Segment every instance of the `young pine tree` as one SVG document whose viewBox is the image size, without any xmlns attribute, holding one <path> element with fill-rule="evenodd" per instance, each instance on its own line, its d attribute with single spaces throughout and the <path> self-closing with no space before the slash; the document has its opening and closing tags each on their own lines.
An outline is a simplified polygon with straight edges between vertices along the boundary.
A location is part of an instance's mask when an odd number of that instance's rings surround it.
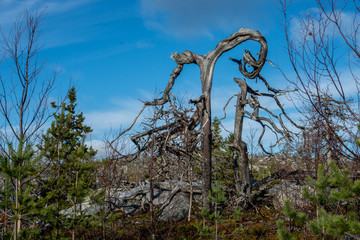
<svg viewBox="0 0 360 240">
<path fill-rule="evenodd" d="M 39 207 L 37 198 L 36 197 L 36 187 L 33 180 L 38 177 L 40 172 L 38 163 L 41 157 L 41 155 L 35 153 L 32 144 L 28 143 L 24 140 L 24 135 L 19 136 L 19 143 L 17 146 L 12 143 L 8 143 L 8 155 L 0 155 L 0 172 L 4 180 L 3 184 L 4 188 L 0 191 L 0 199 L 2 199 L 0 205 L 5 217 L 10 217 L 14 223 L 14 234 L 13 238 L 16 239 L 26 236 L 29 231 L 24 231 L 22 226 L 24 221 L 26 222 L 28 226 L 33 223 L 33 221 Z M 8 237 L 7 234 L 11 234 L 6 227 L 3 229 L 4 237 Z"/>
<path fill-rule="evenodd" d="M 304 187 L 304 197 L 317 208 L 318 212 L 317 217 L 309 222 L 308 226 L 315 234 L 319 234 L 339 237 L 352 236 L 354 235 L 359 236 L 360 232 L 360 215 L 359 211 L 360 197 L 360 180 L 355 180 L 352 178 L 348 169 L 340 169 L 333 160 L 329 164 L 330 172 L 326 173 L 323 165 L 320 164 L 318 170 L 317 180 L 308 178 L 309 185 L 315 189 L 315 193 L 311 192 L 308 187 Z"/>
<path fill-rule="evenodd" d="M 224 204 L 226 202 L 227 198 L 225 192 L 225 190 L 217 180 L 215 187 L 213 185 L 212 190 L 207 197 L 209 201 L 213 206 L 214 210 L 211 214 L 208 209 L 204 208 L 203 207 L 200 213 L 203 219 L 202 221 L 198 221 L 196 220 L 194 225 L 197 229 L 201 237 L 205 237 L 214 236 L 215 239 L 221 239 L 225 232 L 223 231 L 219 233 L 218 230 L 218 225 L 221 221 L 222 219 L 222 215 L 220 209 L 220 205 Z M 215 224 L 215 229 L 211 226 L 210 222 L 212 222 L 212 220 Z"/>
<path fill-rule="evenodd" d="M 305 221 L 307 220 L 306 226 L 319 238 L 335 237 L 338 238 L 353 237 L 357 239 L 360 234 L 360 216 L 359 212 L 360 196 L 360 180 L 354 180 L 348 169 L 340 169 L 333 160 L 329 164 L 329 171 L 325 172 L 325 166 L 321 164 L 319 165 L 316 179 L 311 178 L 307 178 L 308 186 L 304 186 L 303 191 L 303 195 L 316 210 L 316 215 L 311 215 L 307 216 L 303 213 L 299 213 L 291 208 L 289 201 L 285 201 L 283 212 L 290 222 L 286 225 L 290 228 L 291 233 L 287 230 L 283 221 L 278 221 L 278 234 L 280 239 L 296 239 L 294 233 L 302 231 L 305 226 Z"/>
<path fill-rule="evenodd" d="M 93 166 L 90 160 L 95 156 L 96 151 L 86 146 L 84 142 L 87 134 L 91 133 L 92 129 L 84 124 L 84 118 L 83 113 L 78 113 L 75 111 L 76 105 L 76 91 L 73 86 L 68 92 L 67 97 L 67 101 L 62 104 L 60 113 L 54 114 L 54 120 L 47 132 L 43 137 L 42 145 L 39 147 L 43 153 L 49 165 L 47 176 L 43 181 L 42 188 L 43 203 L 44 207 L 41 213 L 43 220 L 54 230 L 53 235 L 56 239 L 60 237 L 63 231 L 67 229 L 73 232 L 72 237 L 75 238 L 75 229 L 81 222 L 81 212 L 79 209 L 80 204 L 89 193 L 91 189 L 92 181 Z M 71 217 L 60 213 L 67 208 L 73 208 Z"/>
</svg>

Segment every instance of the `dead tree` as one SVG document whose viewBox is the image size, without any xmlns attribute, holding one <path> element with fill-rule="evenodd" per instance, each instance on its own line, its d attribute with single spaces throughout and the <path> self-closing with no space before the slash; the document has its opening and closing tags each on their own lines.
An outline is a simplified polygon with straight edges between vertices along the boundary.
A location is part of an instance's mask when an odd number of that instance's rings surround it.
<svg viewBox="0 0 360 240">
<path fill-rule="evenodd" d="M 222 54 L 234 48 L 240 44 L 248 40 L 252 40 L 261 43 L 261 48 L 258 60 L 255 59 L 252 54 L 248 51 L 244 54 L 243 60 L 240 66 L 240 70 L 245 77 L 252 79 L 257 77 L 263 66 L 266 60 L 267 50 L 267 44 L 265 39 L 258 31 L 242 28 L 224 40 L 218 43 L 215 49 L 209 52 L 205 55 L 199 55 L 190 51 L 185 51 L 180 54 L 176 52 L 171 57 L 177 64 L 170 77 L 170 79 L 161 97 L 150 102 L 145 102 L 142 109 L 129 128 L 119 134 L 118 138 L 131 129 L 144 109 L 148 106 L 163 106 L 167 103 L 171 103 L 171 96 L 173 96 L 171 92 L 177 78 L 181 72 L 185 64 L 195 64 L 199 66 L 200 70 L 200 75 L 202 90 L 201 96 L 198 99 L 190 101 L 196 105 L 196 110 L 191 117 L 184 117 L 174 108 L 170 110 L 181 117 L 177 119 L 172 123 L 162 126 L 156 129 L 133 136 L 132 141 L 138 146 L 138 153 L 149 147 L 148 143 L 140 146 L 137 140 L 141 137 L 148 135 L 154 131 L 157 132 L 163 131 L 161 139 L 155 139 L 165 141 L 166 144 L 167 139 L 183 134 L 185 129 L 192 132 L 200 123 L 200 127 L 198 130 L 201 135 L 202 173 L 203 195 L 203 206 L 210 209 L 210 204 L 207 197 L 211 188 L 211 159 L 212 151 L 211 146 L 212 142 L 211 119 L 211 92 L 214 68 L 217 61 Z M 253 71 L 248 71 L 246 66 L 252 67 Z"/>
<path fill-rule="evenodd" d="M 244 119 L 247 118 L 258 123 L 262 127 L 262 131 L 258 139 L 258 144 L 263 151 L 264 152 L 270 155 L 272 154 L 262 145 L 262 140 L 266 130 L 270 130 L 275 135 L 276 142 L 270 146 L 272 148 L 278 145 L 284 139 L 291 139 L 292 132 L 286 127 L 285 120 L 297 128 L 301 129 L 302 127 L 298 125 L 290 118 L 281 104 L 278 97 L 287 93 L 287 91 L 278 90 L 271 87 L 266 80 L 260 73 L 256 76 L 264 83 L 268 90 L 268 94 L 253 90 L 249 85 L 245 79 L 241 79 L 233 78 L 240 88 L 240 93 L 236 95 L 237 97 L 236 109 L 234 125 L 234 138 L 233 143 L 229 146 L 234 149 L 235 183 L 236 190 L 238 197 L 238 201 L 246 204 L 249 201 L 251 201 L 252 195 L 251 191 L 252 189 L 249 168 L 249 163 L 247 145 L 243 140 L 243 135 Z M 272 98 L 281 112 L 278 116 L 260 103 L 259 98 Z M 224 117 L 220 120 L 226 119 L 226 108 L 234 96 L 229 99 L 224 108 Z M 240 64 L 240 70 L 242 72 L 241 61 L 231 58 L 229 59 Z M 248 105 L 253 111 L 250 112 L 244 108 Z M 263 117 L 266 113 L 269 117 Z"/>
</svg>

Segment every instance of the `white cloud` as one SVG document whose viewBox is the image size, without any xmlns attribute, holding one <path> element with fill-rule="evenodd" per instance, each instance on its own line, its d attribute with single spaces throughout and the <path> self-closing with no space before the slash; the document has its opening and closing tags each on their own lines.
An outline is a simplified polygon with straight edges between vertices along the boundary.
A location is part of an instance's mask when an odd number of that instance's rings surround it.
<svg viewBox="0 0 360 240">
<path fill-rule="evenodd" d="M 106 153 L 105 144 L 103 141 L 97 140 L 91 140 L 84 143 L 88 146 L 91 146 L 93 149 L 97 151 L 96 159 L 97 158 L 102 159 L 106 157 Z"/>
<path fill-rule="evenodd" d="M 352 72 L 347 68 L 340 68 L 340 66 L 337 70 L 339 74 L 339 81 L 335 81 L 337 80 L 335 74 L 333 75 L 336 85 L 328 78 L 324 78 L 320 86 L 322 89 L 328 93 L 332 94 L 334 98 L 340 99 L 343 91 L 343 95 L 347 97 L 355 97 L 358 93 L 359 95 L 358 89 L 359 91 L 357 84 L 358 84 L 356 79 L 359 79 L 360 73 L 360 71 L 356 69 Z"/>
<path fill-rule="evenodd" d="M 99 131 L 104 132 L 104 130 L 116 129 L 125 128 L 129 126 L 132 122 L 140 110 L 142 105 L 141 101 L 134 99 L 120 100 L 119 103 L 118 108 L 94 111 L 85 113 L 86 118 L 86 122 L 94 129 L 94 133 Z"/>
<path fill-rule="evenodd" d="M 94 130 L 91 134 L 88 139 L 90 139 L 86 144 L 92 147 L 98 151 L 96 158 L 103 158 L 108 157 L 108 153 L 106 148 L 105 139 L 109 137 L 110 139 L 116 135 L 119 131 L 128 128 L 135 118 L 139 112 L 143 104 L 138 100 L 134 99 L 117 99 L 111 101 L 114 108 L 110 109 L 98 110 L 90 112 L 84 112 L 85 119 L 85 123 L 90 126 Z M 139 119 L 134 127 L 135 131 L 141 122 L 142 118 L 146 114 L 145 111 Z M 132 143 L 129 141 L 127 141 L 128 149 L 124 149 L 127 151 L 132 148 Z M 126 141 L 125 137 L 122 141 Z"/>
</svg>

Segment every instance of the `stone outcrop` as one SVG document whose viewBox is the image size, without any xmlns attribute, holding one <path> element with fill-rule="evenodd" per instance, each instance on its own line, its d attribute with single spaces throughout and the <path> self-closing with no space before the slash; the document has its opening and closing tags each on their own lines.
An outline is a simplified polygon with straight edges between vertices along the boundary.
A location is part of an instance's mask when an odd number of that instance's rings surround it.
<svg viewBox="0 0 360 240">
<path fill-rule="evenodd" d="M 163 221 L 180 221 L 187 217 L 190 205 L 190 199 L 189 199 L 191 188 L 195 199 L 199 199 L 197 195 L 201 195 L 201 183 L 197 182 L 192 183 L 191 187 L 189 183 L 178 181 L 168 181 L 164 182 L 152 183 L 152 204 L 157 209 L 159 219 Z M 131 187 L 127 189 L 115 188 L 107 190 L 105 202 L 105 208 L 91 202 L 90 198 L 88 198 L 81 204 L 77 205 L 77 210 L 78 214 L 89 215 L 94 215 L 103 209 L 108 212 L 111 211 L 122 211 L 129 216 L 141 211 L 146 211 L 151 201 L 150 195 L 151 189 L 149 183 L 143 181 L 136 186 Z M 68 208 L 60 213 L 71 217 L 73 212 L 73 208 Z"/>
</svg>

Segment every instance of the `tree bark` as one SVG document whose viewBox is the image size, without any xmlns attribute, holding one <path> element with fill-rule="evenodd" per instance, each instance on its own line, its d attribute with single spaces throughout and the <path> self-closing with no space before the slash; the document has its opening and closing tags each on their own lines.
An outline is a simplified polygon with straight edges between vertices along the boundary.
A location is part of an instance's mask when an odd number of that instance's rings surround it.
<svg viewBox="0 0 360 240">
<path fill-rule="evenodd" d="M 234 128 L 234 138 L 232 146 L 236 152 L 235 159 L 235 183 L 236 189 L 238 194 L 245 194 L 245 196 L 249 197 L 251 193 L 251 182 L 249 168 L 249 162 L 248 158 L 247 145 L 242 139 L 243 125 L 245 112 L 244 114 L 244 108 L 247 103 L 246 101 L 247 95 L 247 84 L 245 80 L 238 79 L 234 79 L 238 84 L 241 90 L 241 92 L 238 97 L 236 106 L 236 110 Z"/>
</svg>

